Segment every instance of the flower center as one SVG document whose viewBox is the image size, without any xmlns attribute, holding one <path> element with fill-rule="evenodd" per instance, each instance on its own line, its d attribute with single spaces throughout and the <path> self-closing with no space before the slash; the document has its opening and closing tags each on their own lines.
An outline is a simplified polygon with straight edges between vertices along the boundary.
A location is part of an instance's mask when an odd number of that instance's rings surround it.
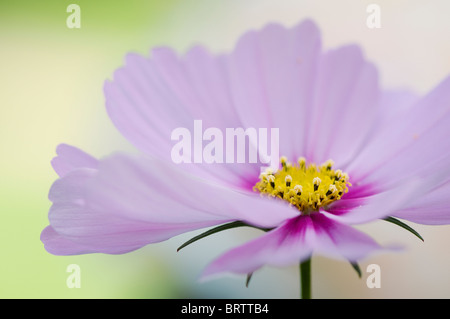
<svg viewBox="0 0 450 319">
<path fill-rule="evenodd" d="M 266 195 L 270 197 L 277 197 L 287 201 L 303 213 L 307 214 L 313 211 L 318 211 L 320 207 L 326 206 L 335 201 L 340 199 L 344 193 L 348 192 L 348 186 L 350 186 L 348 174 L 344 173 L 340 170 L 334 170 L 332 167 L 334 162 L 329 160 L 319 166 L 313 163 L 306 165 L 306 161 L 304 157 L 299 158 L 297 164 L 293 165 L 287 161 L 286 157 L 282 157 L 280 161 L 283 168 L 274 173 L 271 169 L 268 169 L 260 175 L 260 179 L 253 188 L 255 191 L 259 191 L 262 195 Z"/>
</svg>

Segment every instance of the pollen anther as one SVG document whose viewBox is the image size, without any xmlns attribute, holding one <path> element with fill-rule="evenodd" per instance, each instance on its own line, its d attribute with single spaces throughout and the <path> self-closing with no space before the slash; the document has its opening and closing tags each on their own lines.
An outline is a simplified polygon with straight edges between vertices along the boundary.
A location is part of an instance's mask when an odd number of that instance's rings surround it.
<svg viewBox="0 0 450 319">
<path fill-rule="evenodd" d="M 291 186 L 292 178 L 290 175 L 287 175 L 285 178 L 286 186 L 289 187 Z"/>
<path fill-rule="evenodd" d="M 318 177 L 316 177 L 313 179 L 314 191 L 317 191 L 321 182 L 321 179 Z"/>
</svg>

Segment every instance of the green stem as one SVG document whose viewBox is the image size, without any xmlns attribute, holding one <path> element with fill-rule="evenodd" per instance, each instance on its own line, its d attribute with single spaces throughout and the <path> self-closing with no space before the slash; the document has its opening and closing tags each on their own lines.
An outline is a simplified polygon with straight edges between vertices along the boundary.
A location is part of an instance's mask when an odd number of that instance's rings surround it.
<svg viewBox="0 0 450 319">
<path fill-rule="evenodd" d="M 311 258 L 300 263 L 300 275 L 301 295 L 301 299 L 311 299 Z"/>
</svg>

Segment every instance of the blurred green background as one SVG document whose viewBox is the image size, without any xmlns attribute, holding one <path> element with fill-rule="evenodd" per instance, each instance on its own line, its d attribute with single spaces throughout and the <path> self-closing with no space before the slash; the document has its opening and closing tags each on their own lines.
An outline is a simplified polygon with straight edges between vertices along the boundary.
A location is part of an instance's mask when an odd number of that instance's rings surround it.
<svg viewBox="0 0 450 319">
<path fill-rule="evenodd" d="M 379 66 L 382 84 L 387 87 L 409 87 L 420 93 L 429 91 L 450 72 L 450 29 L 448 1 L 377 1 L 382 10 L 382 29 L 370 30 L 365 25 L 367 5 L 373 1 L 223 0 L 107 1 L 103 0 L 53 1 L 0 1 L 0 298 L 209 298 L 213 297 L 238 298 L 298 298 L 298 276 L 296 267 L 280 269 L 266 267 L 255 275 L 249 288 L 245 288 L 243 277 L 226 278 L 199 284 L 197 277 L 204 266 L 221 252 L 257 235 L 253 230 L 232 230 L 176 253 L 176 247 L 195 233 L 185 235 L 122 256 L 94 255 L 59 257 L 48 254 L 39 239 L 40 233 L 48 223 L 47 214 L 50 204 L 47 197 L 49 187 L 57 177 L 50 165 L 56 146 L 63 142 L 77 146 L 99 158 L 117 150 L 136 151 L 113 127 L 104 109 L 103 84 L 122 63 L 127 52 L 137 52 L 145 55 L 153 46 L 170 46 L 182 52 L 199 42 L 218 52 L 230 49 L 244 31 L 275 21 L 290 26 L 308 17 L 315 20 L 321 29 L 325 48 L 355 42 L 361 44 L 367 56 Z M 425 243 L 387 223 L 375 223 L 360 227 L 370 233 L 381 243 L 399 242 L 408 247 L 403 254 L 375 256 L 361 263 L 362 268 L 371 263 L 380 264 L 382 271 L 382 289 L 368 289 L 365 283 L 366 274 L 359 280 L 348 264 L 317 257 L 313 259 L 313 296 L 321 298 L 450 298 L 450 292 L 450 258 L 447 246 L 450 238 L 448 226 L 433 227 L 413 225 L 425 238 Z M 69 29 L 66 25 L 67 5 L 77 3 L 81 9 L 81 29 Z M 68 289 L 66 266 L 77 263 L 81 269 L 81 288 Z"/>
</svg>

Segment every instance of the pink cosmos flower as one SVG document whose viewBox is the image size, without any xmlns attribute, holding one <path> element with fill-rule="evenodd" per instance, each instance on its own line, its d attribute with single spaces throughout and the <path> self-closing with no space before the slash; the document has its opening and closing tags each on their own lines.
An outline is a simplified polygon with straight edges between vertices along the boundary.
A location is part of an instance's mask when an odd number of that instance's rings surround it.
<svg viewBox="0 0 450 319">
<path fill-rule="evenodd" d="M 49 212 L 50 225 L 43 230 L 41 237 L 47 251 L 56 255 L 67 255 L 93 253 L 123 254 L 188 231 L 235 222 L 267 230 L 261 236 L 227 252 L 212 262 L 203 273 L 205 277 L 227 272 L 250 274 L 264 265 L 284 266 L 308 260 L 313 253 L 355 262 L 383 248 L 371 238 L 351 225 L 392 217 L 430 225 L 450 223 L 449 199 L 450 185 L 450 78 L 446 79 L 427 95 L 421 98 L 407 91 L 388 91 L 380 89 L 376 67 L 366 60 L 358 46 L 350 45 L 327 51 L 322 50 L 319 31 L 313 22 L 305 21 L 290 29 L 274 24 L 242 36 L 231 54 L 214 55 L 202 47 L 194 47 L 181 57 L 169 48 L 154 49 L 148 59 L 133 53 L 127 56 L 125 66 L 115 72 L 113 80 L 105 84 L 106 105 L 109 116 L 121 133 L 144 154 L 137 156 L 117 154 L 98 160 L 72 146 L 60 145 L 52 164 L 59 176 L 50 189 L 49 198 L 53 203 Z M 171 158 L 172 147 L 171 132 L 178 127 L 192 128 L 194 120 L 202 119 L 204 127 L 227 128 L 279 128 L 279 152 L 283 156 L 279 171 L 260 173 L 260 163 L 175 164 Z"/>
</svg>

